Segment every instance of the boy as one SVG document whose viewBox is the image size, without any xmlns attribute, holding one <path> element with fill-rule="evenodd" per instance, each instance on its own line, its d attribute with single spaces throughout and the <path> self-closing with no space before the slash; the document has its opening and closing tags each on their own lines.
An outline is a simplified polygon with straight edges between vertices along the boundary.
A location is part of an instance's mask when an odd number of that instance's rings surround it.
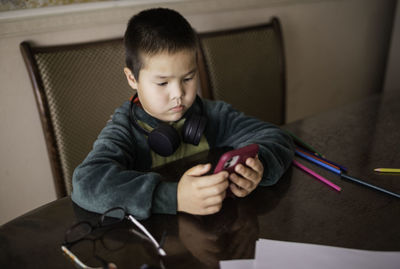
<svg viewBox="0 0 400 269">
<path fill-rule="evenodd" d="M 187 21 L 178 13 L 170 9 L 157 8 L 143 11 L 132 17 L 128 24 L 124 39 L 126 54 L 126 65 L 124 72 L 130 87 L 137 92 L 137 97 L 118 108 L 97 139 L 92 150 L 82 164 L 77 167 L 73 176 L 72 200 L 80 206 L 90 211 L 101 213 L 114 206 L 122 206 L 131 214 L 140 219 L 148 218 L 152 213 L 174 214 L 178 211 L 201 215 L 213 214 L 220 210 L 228 188 L 235 196 L 243 197 L 252 192 L 259 184 L 264 186 L 275 184 L 290 164 L 293 157 L 293 147 L 291 139 L 283 132 L 275 126 L 244 115 L 222 101 L 202 100 L 196 96 L 198 79 L 197 60 L 197 37 L 195 32 Z M 211 164 L 197 165 L 185 172 L 178 182 L 164 182 L 161 175 L 153 172 L 144 172 L 158 166 L 211 148 L 228 146 L 238 148 L 253 143 L 259 144 L 259 153 L 257 157 L 247 159 L 245 166 L 239 164 L 230 176 L 226 171 L 211 175 L 207 174 L 211 168 Z"/>
</svg>

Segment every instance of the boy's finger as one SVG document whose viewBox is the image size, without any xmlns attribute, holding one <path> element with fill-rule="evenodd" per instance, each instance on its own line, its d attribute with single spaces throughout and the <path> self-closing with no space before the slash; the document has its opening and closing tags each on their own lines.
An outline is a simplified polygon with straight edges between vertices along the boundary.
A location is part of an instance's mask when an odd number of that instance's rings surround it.
<svg viewBox="0 0 400 269">
<path fill-rule="evenodd" d="M 243 189 L 250 191 L 253 187 L 254 183 L 250 180 L 242 177 L 234 173 L 230 175 L 230 180 L 237 186 Z"/>
<path fill-rule="evenodd" d="M 259 173 L 262 173 L 263 171 L 263 167 L 261 162 L 260 162 L 258 158 L 248 158 L 245 163 L 246 163 L 247 167 L 248 166 Z"/>
<path fill-rule="evenodd" d="M 204 202 L 206 207 L 215 206 L 222 204 L 222 203 L 226 196 L 226 192 L 225 191 L 220 194 L 221 195 L 212 196 L 208 198 L 206 198 Z"/>
<path fill-rule="evenodd" d="M 250 193 L 246 190 L 242 188 L 240 188 L 234 184 L 230 184 L 229 186 L 231 191 L 232 191 L 232 193 L 238 197 L 244 197 L 248 195 L 246 194 Z"/>
<path fill-rule="evenodd" d="M 186 174 L 192 176 L 199 176 L 203 175 L 208 172 L 211 168 L 211 164 L 207 163 L 209 164 L 200 164 L 195 166 L 191 168 L 186 171 Z"/>
<path fill-rule="evenodd" d="M 211 206 L 206 208 L 203 213 L 203 215 L 207 215 L 214 214 L 220 211 L 220 210 L 222 206 L 223 205 L 214 205 L 216 206 Z"/>
<path fill-rule="evenodd" d="M 222 171 L 221 173 L 204 176 L 198 179 L 196 183 L 196 187 L 201 188 L 207 188 L 218 184 L 222 182 L 227 181 L 229 175 L 228 172 L 224 171 Z"/>
<path fill-rule="evenodd" d="M 255 182 L 258 177 L 258 172 L 250 168 L 243 165 L 237 165 L 235 168 L 235 172 L 245 178 L 253 182 Z"/>
<path fill-rule="evenodd" d="M 201 192 L 202 190 L 202 197 L 207 197 L 220 194 L 221 193 L 225 191 L 229 184 L 228 181 L 228 173 L 224 174 L 226 175 L 221 175 L 217 177 L 210 177 L 206 176 L 201 178 L 200 177 L 197 183 L 196 181 L 196 186 Z"/>
</svg>

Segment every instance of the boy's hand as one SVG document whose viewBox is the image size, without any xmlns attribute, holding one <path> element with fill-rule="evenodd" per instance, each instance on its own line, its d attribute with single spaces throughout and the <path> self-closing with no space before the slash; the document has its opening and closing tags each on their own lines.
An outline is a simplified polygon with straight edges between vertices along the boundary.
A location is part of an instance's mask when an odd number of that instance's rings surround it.
<svg viewBox="0 0 400 269">
<path fill-rule="evenodd" d="M 223 200 L 225 199 L 226 191 L 229 185 L 228 180 L 228 172 L 224 171 L 217 174 L 202 176 L 210 170 L 211 166 L 209 163 L 205 165 L 197 165 L 186 171 L 178 183 L 177 196 L 177 210 L 180 211 L 198 215 L 204 215 L 213 214 L 217 212 L 221 209 Z"/>
<path fill-rule="evenodd" d="M 258 185 L 262 178 L 264 168 L 261 162 L 258 158 L 258 155 L 254 158 L 248 158 L 246 161 L 246 166 L 239 164 L 235 167 L 235 173 L 231 173 L 229 177 L 232 182 L 230 186 L 232 193 L 239 197 L 244 197 L 251 193 Z"/>
</svg>

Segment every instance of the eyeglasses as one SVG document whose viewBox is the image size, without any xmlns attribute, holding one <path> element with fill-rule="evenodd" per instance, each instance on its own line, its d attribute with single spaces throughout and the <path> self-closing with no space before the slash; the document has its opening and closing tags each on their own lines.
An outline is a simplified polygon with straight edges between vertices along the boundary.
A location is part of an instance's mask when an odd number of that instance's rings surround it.
<svg viewBox="0 0 400 269">
<path fill-rule="evenodd" d="M 142 238 L 151 242 L 156 248 L 158 255 L 162 256 L 166 256 L 166 253 L 146 228 L 131 215 L 126 213 L 126 211 L 121 207 L 116 207 L 106 211 L 100 218 L 99 222 L 95 225 L 93 225 L 87 221 L 82 221 L 75 224 L 66 231 L 64 241 L 61 247 L 62 251 L 81 268 L 112 269 L 117 268 L 115 264 L 107 262 L 97 255 L 93 255 L 97 262 L 101 267 L 90 267 L 86 265 L 73 254 L 70 248 L 74 245 L 83 241 L 92 241 L 94 250 L 94 241 L 99 239 L 91 239 L 87 237 L 95 230 L 108 227 L 121 222 L 125 219 L 127 219 L 137 226 L 142 233 L 137 232 L 133 228 L 131 231 Z M 102 240 L 103 246 L 109 250 L 113 250 L 121 246 L 109 245 Z"/>
</svg>

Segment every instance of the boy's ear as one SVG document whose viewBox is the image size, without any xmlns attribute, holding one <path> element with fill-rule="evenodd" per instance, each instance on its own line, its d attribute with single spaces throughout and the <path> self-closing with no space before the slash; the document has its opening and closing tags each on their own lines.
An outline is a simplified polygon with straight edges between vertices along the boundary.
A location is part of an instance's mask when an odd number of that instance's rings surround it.
<svg viewBox="0 0 400 269">
<path fill-rule="evenodd" d="M 138 86 L 137 88 L 137 81 L 134 76 L 132 72 L 129 68 L 125 67 L 124 70 L 124 72 L 126 76 L 128 83 L 132 89 L 137 90 Z"/>
</svg>

